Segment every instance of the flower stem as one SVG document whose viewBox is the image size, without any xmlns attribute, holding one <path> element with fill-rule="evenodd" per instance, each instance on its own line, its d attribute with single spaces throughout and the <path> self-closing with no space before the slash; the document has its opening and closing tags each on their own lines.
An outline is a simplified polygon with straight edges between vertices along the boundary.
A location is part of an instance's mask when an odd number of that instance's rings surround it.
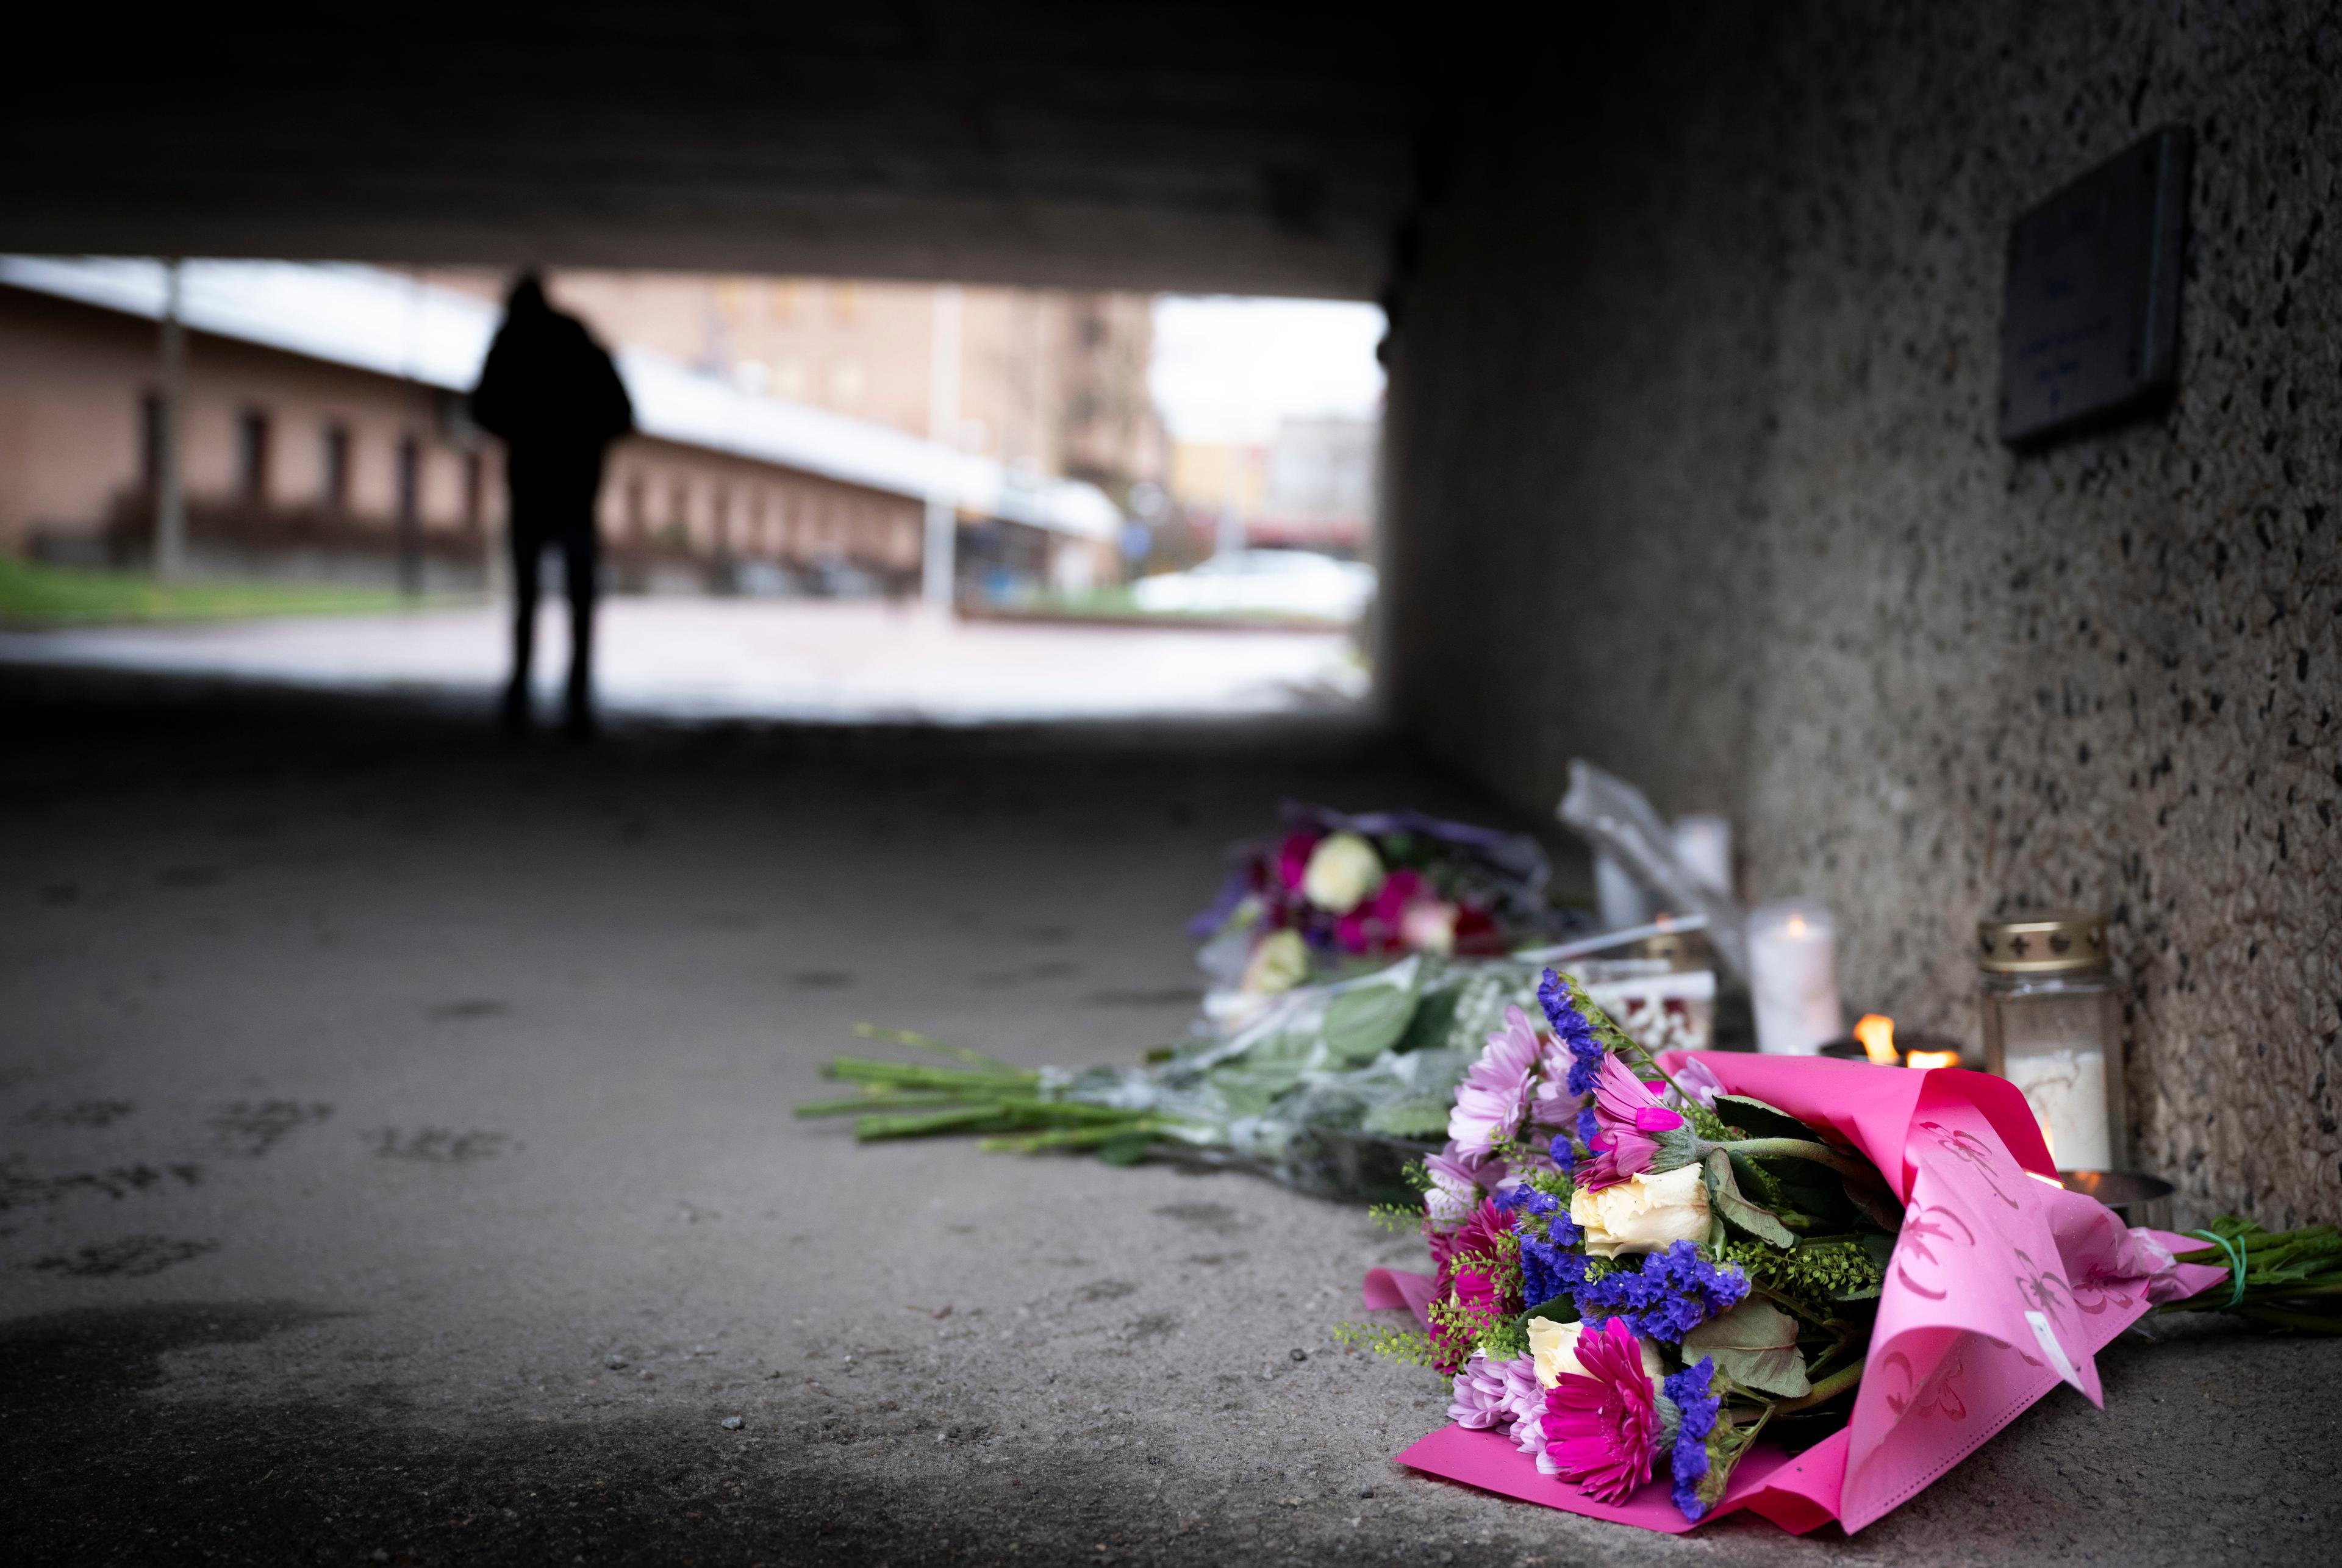
<svg viewBox="0 0 2342 1568">
<path fill-rule="evenodd" d="M 1817 1142 L 1792 1138 L 1758 1138 L 1732 1141 L 1713 1145 L 1728 1153 L 1754 1156 L 1780 1156 L 1799 1158 L 1825 1164 L 1844 1175 L 1859 1179 L 1876 1174 L 1870 1166 L 1857 1156 L 1845 1154 Z"/>
<path fill-rule="evenodd" d="M 1819 1404 L 1857 1383 L 1863 1374 L 1865 1360 L 1857 1361 L 1813 1384 L 1807 1394 L 1782 1402 L 1771 1407 L 1775 1413 L 1791 1413 Z"/>
</svg>

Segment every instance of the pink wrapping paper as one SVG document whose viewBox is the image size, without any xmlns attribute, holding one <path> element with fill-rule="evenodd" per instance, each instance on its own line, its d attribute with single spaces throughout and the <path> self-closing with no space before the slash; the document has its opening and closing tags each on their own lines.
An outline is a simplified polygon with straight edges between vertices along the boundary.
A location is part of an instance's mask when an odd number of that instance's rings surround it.
<svg viewBox="0 0 2342 1568">
<path fill-rule="evenodd" d="M 1922 1072 L 1817 1058 L 1698 1053 L 1729 1092 L 1746 1094 L 1843 1136 L 1878 1166 L 1907 1206 L 1902 1233 L 1886 1274 L 1868 1361 L 1847 1427 L 1794 1457 L 1764 1444 L 1744 1456 L 1711 1519 L 1745 1507 L 1797 1533 L 1836 1518 L 1849 1533 L 1862 1528 L 1923 1490 L 2062 1381 L 2102 1404 L 2094 1355 L 2149 1308 L 2150 1278 L 2164 1263 L 2140 1238 L 2176 1252 L 2199 1243 L 2167 1233 L 2132 1233 L 2102 1203 L 2054 1184 L 2054 1164 L 2019 1092 L 1998 1077 L 1950 1068 Z M 1665 1470 L 1622 1505 L 1586 1498 L 1574 1483 L 1546 1476 L 1501 1433 L 1448 1426 L 1397 1456 L 1411 1468 L 1552 1507 L 1676 1534 L 1692 1527 L 1671 1503 Z M 1424 1318 L 1431 1276 L 1378 1268 L 1366 1278 L 1368 1308 L 1406 1306 Z M 2227 1278 L 2224 1267 L 2178 1264 L 2153 1280 L 2156 1301 L 2194 1294 Z M 1671 1072 L 1682 1054 L 1661 1058 Z"/>
</svg>

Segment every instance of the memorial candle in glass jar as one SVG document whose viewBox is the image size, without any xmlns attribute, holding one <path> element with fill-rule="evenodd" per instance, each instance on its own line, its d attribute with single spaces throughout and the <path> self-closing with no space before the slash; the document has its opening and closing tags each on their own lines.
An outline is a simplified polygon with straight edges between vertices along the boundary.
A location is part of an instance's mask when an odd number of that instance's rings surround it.
<svg viewBox="0 0 2342 1568">
<path fill-rule="evenodd" d="M 2103 916 L 2054 914 L 1979 923 L 1980 996 L 1987 1070 L 2009 1080 L 2023 1092 L 2059 1170 L 2121 1170 L 2127 1155 L 2122 1056 Z"/>
<path fill-rule="evenodd" d="M 1823 1043 L 1842 1034 L 1845 1027 L 1835 968 L 1835 928 L 1827 908 L 1811 900 L 1786 899 L 1762 904 L 1748 914 L 1746 930 L 1751 1002 L 1759 1051 L 1770 1054 L 1815 1054 Z"/>
</svg>

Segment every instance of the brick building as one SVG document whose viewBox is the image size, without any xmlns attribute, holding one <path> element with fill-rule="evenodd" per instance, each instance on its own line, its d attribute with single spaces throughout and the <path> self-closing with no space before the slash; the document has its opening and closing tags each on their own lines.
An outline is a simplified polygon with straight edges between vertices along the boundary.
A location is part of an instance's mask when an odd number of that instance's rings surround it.
<svg viewBox="0 0 2342 1568">
<path fill-rule="evenodd" d="M 1170 450 L 1146 381 L 1153 347 L 1153 297 L 1138 293 L 949 285 L 891 281 L 561 269 L 548 277 L 551 295 L 619 343 L 657 352 L 744 389 L 926 436 L 1023 473 L 1067 476 L 1094 483 L 1120 503 L 1134 484 L 1166 482 Z M 428 281 L 488 299 L 500 296 L 504 280 L 493 272 L 426 272 Z M 938 407 L 938 370 L 950 383 Z"/>
<path fill-rule="evenodd" d="M 405 567 L 425 584 L 476 585 L 494 574 L 504 502 L 498 444 L 468 426 L 462 404 L 496 322 L 495 305 L 473 295 L 370 267 L 208 261 L 185 266 L 181 313 L 189 345 L 182 460 L 192 562 L 197 570 L 375 576 Z M 959 518 L 964 589 L 1036 579 L 1089 580 L 1113 572 L 1119 514 L 1094 485 L 1032 475 L 885 425 L 754 393 L 657 354 L 621 345 L 619 359 L 641 433 L 614 447 L 599 508 L 616 586 L 898 594 L 916 588 L 927 500 L 942 496 Z M 55 559 L 128 564 L 143 559 L 153 534 L 160 446 L 157 336 L 166 275 L 155 263 L 0 257 L 0 548 Z"/>
</svg>

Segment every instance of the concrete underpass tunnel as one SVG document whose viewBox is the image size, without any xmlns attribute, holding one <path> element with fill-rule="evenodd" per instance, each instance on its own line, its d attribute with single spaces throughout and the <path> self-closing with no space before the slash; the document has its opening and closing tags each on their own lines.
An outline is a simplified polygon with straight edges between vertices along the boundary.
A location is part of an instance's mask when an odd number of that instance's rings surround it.
<svg viewBox="0 0 2342 1568">
<path fill-rule="evenodd" d="M 1387 277 L 1435 99 L 1426 62 L 1327 17 L 1143 7 L 1065 31 L 1045 8 L 974 6 L 851 22 L 636 8 L 553 27 L 428 8 L 390 36 L 314 13 L 215 30 L 175 25 L 106 45 L 107 109 L 71 85 L 0 113 L 12 162 L 0 273 L 11 337 L 63 361 L 86 338 L 85 382 L 114 359 L 144 384 L 135 474 L 70 529 L 48 525 L 55 497 L 0 497 L 11 552 L 204 574 L 249 562 L 263 534 L 302 534 L 321 563 L 375 523 L 409 593 L 496 591 L 503 447 L 471 430 L 465 396 L 493 298 L 516 267 L 547 268 L 557 302 L 614 338 L 636 397 L 641 438 L 613 456 L 601 500 L 604 582 L 654 595 L 692 579 L 716 592 L 1012 605 L 1038 588 L 1062 598 L 1241 543 L 1369 559 L 1373 425 L 1350 414 L 1295 433 L 1298 464 L 1339 470 L 1362 494 L 1246 537 L 1165 491 L 1187 464 L 1150 407 L 1118 440 L 1165 448 L 1150 466 L 1094 438 L 1035 457 L 987 405 L 981 368 L 1016 354 L 1139 366 L 1137 392 L 1048 363 L 1014 367 L 1101 429 L 1144 400 L 1150 295 L 1256 295 L 1370 310 Z M 746 624 L 666 626 L 670 607 L 626 606 L 665 637 L 668 707 L 785 717 L 1006 717 L 1356 703 L 1367 651 L 1256 638 L 1219 647 L 1110 640 L 1052 661 L 1002 633 L 966 660 L 901 621 L 818 634 L 847 663 L 959 662 L 963 690 L 759 694 L 700 668 L 811 656 Z M 802 411 L 868 408 L 869 364 L 768 364 L 717 343 L 679 351 L 672 323 L 728 311 L 745 292 L 759 315 L 865 317 L 922 406 L 853 426 Z M 1306 583 L 1156 584 L 1136 597 L 1193 619 L 1281 594 L 1338 624 L 1372 576 L 1302 557 L 1248 563 L 1262 571 L 1309 568 Z M 430 680 L 430 653 L 302 646 L 285 630 L 242 671 L 390 662 L 398 679 Z M 30 387 L 55 405 L 25 425 L 57 464 L 56 427 L 113 423 L 116 411 Z M 1230 497 L 1287 455 L 1217 442 Z M 1020 695 L 1020 672 L 1047 665 L 1101 689 Z M 60 60 L 101 47 L 65 20 L 43 43 Z M 1147 669 L 1189 672 L 1150 695 Z M 396 475 L 375 461 L 395 423 Z M 190 451 L 212 469 L 206 490 L 188 477 Z M 604 653 L 626 664 L 627 627 Z"/>
<path fill-rule="evenodd" d="M 1306 6 L 963 5 L 815 14 L 696 4 L 606 6 L 552 24 L 457 7 L 146 19 L 45 15 L 35 71 L 0 105 L 0 251 L 20 254 L 356 258 L 428 265 L 651 267 L 1376 301 L 1389 320 L 1376 670 L 1387 712 L 1429 754 L 1542 817 L 1581 754 L 1636 781 L 1666 812 L 1721 811 L 1741 824 L 1750 894 L 1827 893 L 1877 995 L 1953 1021 L 1969 1014 L 1968 923 L 1993 910 L 2069 902 L 2113 911 L 2131 947 L 2142 1148 L 2201 1190 L 2303 1214 L 2337 1198 L 2333 1116 L 2293 1099 L 2271 1112 L 2303 1162 L 2273 1174 L 2241 1124 L 2177 1108 L 2191 1094 L 2239 1109 L 2249 1027 L 2195 977 L 2252 972 L 2271 942 L 2301 958 L 2266 994 L 2267 1012 L 2311 1021 L 2266 1049 L 2309 1083 L 2337 1024 L 2319 964 L 2342 786 L 2334 425 L 2342 323 L 2330 307 L 2342 115 L 2330 112 L 2334 21 L 2307 4 L 2226 16 L 2119 4 L 1843 6 L 1669 5 L 1524 25 L 1491 10 L 1387 21 Z M 2031 445 L 1999 440 L 2000 336 L 2011 225 L 2051 194 L 2167 125 L 2194 130 L 2176 369 L 2166 397 L 2105 425 Z M 2224 915 L 2252 878 L 2256 925 Z"/>
</svg>

